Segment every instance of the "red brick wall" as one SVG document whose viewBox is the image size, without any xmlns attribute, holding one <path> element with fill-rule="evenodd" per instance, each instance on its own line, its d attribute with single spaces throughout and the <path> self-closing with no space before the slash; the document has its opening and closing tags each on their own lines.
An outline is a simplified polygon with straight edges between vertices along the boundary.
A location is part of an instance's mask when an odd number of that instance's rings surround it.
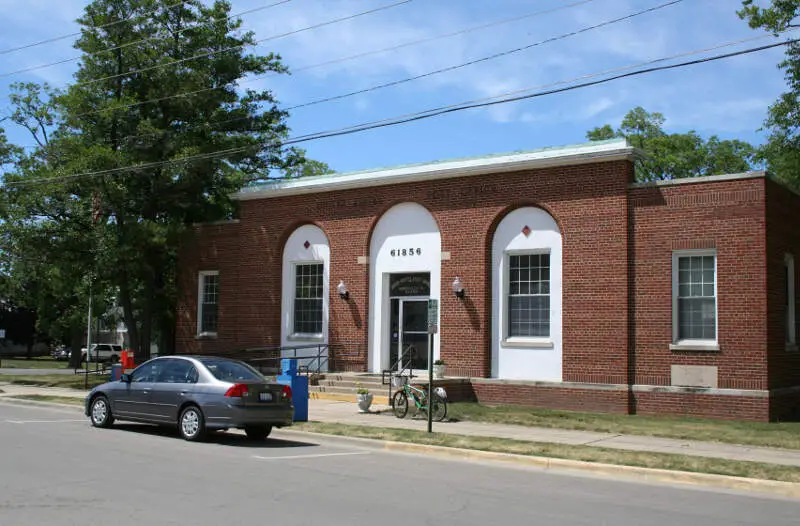
<svg viewBox="0 0 800 526">
<path fill-rule="evenodd" d="M 634 189 L 630 192 L 633 236 L 631 279 L 635 286 L 631 300 L 633 345 L 636 351 L 632 366 L 635 373 L 635 384 L 654 385 L 670 385 L 670 365 L 709 365 L 718 367 L 718 388 L 767 389 L 765 271 L 765 226 L 764 179 L 750 179 Z M 719 352 L 669 351 L 672 340 L 672 255 L 675 250 L 714 248 L 717 254 L 717 299 Z"/>
<path fill-rule="evenodd" d="M 613 413 L 627 413 L 628 397 L 626 390 L 575 388 L 521 384 L 491 381 L 487 382 L 475 381 L 473 387 L 478 403 L 489 405 L 510 404 L 540 408 L 590 412 Z"/>
<path fill-rule="evenodd" d="M 800 306 L 797 302 L 800 283 L 800 209 L 800 197 L 772 180 L 766 180 L 767 202 L 767 216 L 768 234 L 767 238 L 768 328 L 768 342 L 770 361 L 769 375 L 771 388 L 787 387 L 800 385 L 800 352 L 787 349 L 785 332 L 786 300 L 784 258 L 786 253 L 793 254 L 795 267 L 795 318 L 800 312 Z"/>
<path fill-rule="evenodd" d="M 371 230 L 383 212 L 399 202 L 417 202 L 433 213 L 442 235 L 442 250 L 451 253 L 451 260 L 442 261 L 441 354 L 452 374 L 482 377 L 490 375 L 491 242 L 494 229 L 507 212 L 520 206 L 541 206 L 553 215 L 563 233 L 564 325 L 564 379 L 595 382 L 624 381 L 627 364 L 627 344 L 625 340 L 627 293 L 627 186 L 634 174 L 631 162 L 617 161 L 498 174 L 241 202 L 239 225 L 203 227 L 184 246 L 180 279 L 183 286 L 191 285 L 181 297 L 177 345 L 180 352 L 219 352 L 233 346 L 237 348 L 280 345 L 281 252 L 285 241 L 298 225 L 312 221 L 326 232 L 331 246 L 331 284 L 344 279 L 350 292 L 350 302 L 341 301 L 331 286 L 329 340 L 334 349 L 346 349 L 348 368 L 366 368 L 369 268 L 356 262 L 359 256 L 369 256 Z M 202 266 L 216 266 L 220 271 L 220 324 L 218 340 L 198 342 L 194 336 L 196 324 L 196 275 Z M 449 285 L 458 274 L 468 290 L 464 301 L 454 298 Z"/>
<path fill-rule="evenodd" d="M 769 421 L 769 398 L 765 396 L 745 396 L 713 395 L 697 393 L 636 392 L 636 402 L 637 414 L 643 415 L 662 416 L 666 415 L 675 416 L 732 420 Z"/>
</svg>

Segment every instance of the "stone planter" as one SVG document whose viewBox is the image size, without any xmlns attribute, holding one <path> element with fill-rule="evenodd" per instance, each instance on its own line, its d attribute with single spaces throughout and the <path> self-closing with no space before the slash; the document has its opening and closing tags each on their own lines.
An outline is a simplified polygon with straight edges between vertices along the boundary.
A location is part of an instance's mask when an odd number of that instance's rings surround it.
<svg viewBox="0 0 800 526">
<path fill-rule="evenodd" d="M 440 379 L 444 378 L 445 374 L 446 366 L 445 364 L 434 364 L 433 367 L 433 373 L 434 379 Z"/>
<path fill-rule="evenodd" d="M 356 399 L 359 410 L 359 412 L 364 413 L 369 412 L 369 409 L 373 400 L 373 394 L 369 393 L 365 394 L 358 394 Z"/>
</svg>

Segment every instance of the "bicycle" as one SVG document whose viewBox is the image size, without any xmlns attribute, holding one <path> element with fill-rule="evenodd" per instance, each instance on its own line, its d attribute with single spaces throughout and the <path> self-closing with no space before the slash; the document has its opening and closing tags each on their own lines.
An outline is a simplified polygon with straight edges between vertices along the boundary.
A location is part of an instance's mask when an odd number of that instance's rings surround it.
<svg viewBox="0 0 800 526">
<path fill-rule="evenodd" d="M 427 394 L 425 390 L 421 388 L 412 386 L 406 383 L 401 390 L 397 391 L 393 397 L 393 414 L 398 418 L 403 418 L 407 415 L 409 407 L 409 397 L 414 401 L 416 412 L 423 411 L 427 413 L 428 409 L 427 400 Z M 432 419 L 440 423 L 447 416 L 446 391 L 441 387 L 434 389 L 432 406 L 433 410 Z"/>
</svg>

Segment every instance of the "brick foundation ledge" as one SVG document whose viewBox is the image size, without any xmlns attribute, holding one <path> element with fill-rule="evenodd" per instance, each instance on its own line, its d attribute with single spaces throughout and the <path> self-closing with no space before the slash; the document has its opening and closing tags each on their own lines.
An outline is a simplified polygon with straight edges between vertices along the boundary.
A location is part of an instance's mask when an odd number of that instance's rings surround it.
<svg viewBox="0 0 800 526">
<path fill-rule="evenodd" d="M 470 382 L 475 400 L 485 405 L 500 404 L 519 405 L 547 409 L 608 413 L 690 417 L 734 420 L 765 421 L 783 419 L 797 409 L 799 393 L 781 394 L 782 404 L 786 408 L 779 411 L 771 411 L 770 401 L 776 399 L 776 393 L 765 390 L 719 389 L 688 387 L 637 385 L 629 386 L 622 384 L 593 384 L 589 383 L 525 381 L 473 378 Z M 447 392 L 452 401 L 458 400 Z"/>
</svg>

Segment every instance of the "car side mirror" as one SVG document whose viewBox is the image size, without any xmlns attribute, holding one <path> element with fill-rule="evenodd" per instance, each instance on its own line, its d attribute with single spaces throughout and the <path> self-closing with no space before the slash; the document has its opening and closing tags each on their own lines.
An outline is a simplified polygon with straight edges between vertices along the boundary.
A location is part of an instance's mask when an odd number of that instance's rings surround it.
<svg viewBox="0 0 800 526">
<path fill-rule="evenodd" d="M 122 374 L 121 377 L 121 382 L 126 383 L 131 383 L 131 375 L 129 374 Z"/>
</svg>

